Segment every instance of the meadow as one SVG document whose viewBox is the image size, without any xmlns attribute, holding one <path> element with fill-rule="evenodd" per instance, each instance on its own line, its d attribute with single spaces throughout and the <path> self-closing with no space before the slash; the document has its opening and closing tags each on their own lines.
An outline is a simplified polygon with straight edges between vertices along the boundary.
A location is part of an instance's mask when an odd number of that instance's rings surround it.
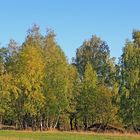
<svg viewBox="0 0 140 140">
<path fill-rule="evenodd" d="M 28 131 L 30 132 L 20 131 L 9 131 L 5 130 L 7 131 L 0 131 L 0 140 L 140 140 L 140 135 L 124 134 L 101 134 L 85 132 L 59 132 L 55 131 L 41 132 L 36 132 Z"/>
</svg>

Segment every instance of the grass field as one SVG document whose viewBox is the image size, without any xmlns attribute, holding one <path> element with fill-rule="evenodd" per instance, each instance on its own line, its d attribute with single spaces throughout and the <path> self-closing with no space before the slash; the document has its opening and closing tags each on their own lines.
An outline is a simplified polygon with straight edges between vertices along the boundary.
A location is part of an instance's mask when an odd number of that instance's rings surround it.
<svg viewBox="0 0 140 140">
<path fill-rule="evenodd" d="M 74 132 L 43 132 L 29 132 L 13 131 L 0 131 L 0 140 L 140 140 L 140 135 L 128 135 L 110 134 L 102 134 L 88 133 L 78 132 L 80 133 Z"/>
</svg>

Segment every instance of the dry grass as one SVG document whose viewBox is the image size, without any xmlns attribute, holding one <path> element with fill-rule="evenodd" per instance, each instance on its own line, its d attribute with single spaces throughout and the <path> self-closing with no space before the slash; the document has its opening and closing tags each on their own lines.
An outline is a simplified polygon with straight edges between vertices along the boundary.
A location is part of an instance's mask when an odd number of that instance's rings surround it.
<svg viewBox="0 0 140 140">
<path fill-rule="evenodd" d="M 9 137 L 1 137 L 0 135 L 0 140 L 34 140 L 32 139 L 25 138 L 21 138 Z"/>
</svg>

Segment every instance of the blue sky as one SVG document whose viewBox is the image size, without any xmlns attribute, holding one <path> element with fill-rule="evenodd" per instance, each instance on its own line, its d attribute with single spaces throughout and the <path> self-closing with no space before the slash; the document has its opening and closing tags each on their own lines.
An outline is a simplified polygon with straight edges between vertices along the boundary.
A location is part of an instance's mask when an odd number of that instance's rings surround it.
<svg viewBox="0 0 140 140">
<path fill-rule="evenodd" d="M 15 39 L 17 42 L 22 43 L 26 37 L 27 29 L 31 27 L 35 23 L 39 25 L 41 29 L 42 34 L 45 34 L 47 27 L 52 28 L 55 32 L 57 36 L 56 38 L 58 43 L 64 51 L 67 56 L 69 60 L 74 56 L 77 48 L 81 46 L 84 40 L 90 39 L 92 35 L 96 34 L 98 36 L 103 40 L 106 41 L 110 48 L 111 52 L 111 56 L 118 57 L 122 54 L 122 48 L 127 38 L 132 39 L 132 33 L 133 29 L 140 29 L 140 0 L 0 0 L 0 40 L 1 46 L 6 46 L 11 38 Z"/>
</svg>

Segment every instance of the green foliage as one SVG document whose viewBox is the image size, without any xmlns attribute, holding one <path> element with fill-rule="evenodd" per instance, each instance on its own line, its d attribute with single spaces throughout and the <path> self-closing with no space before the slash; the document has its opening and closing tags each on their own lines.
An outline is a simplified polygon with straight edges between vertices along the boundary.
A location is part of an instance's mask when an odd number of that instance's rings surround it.
<svg viewBox="0 0 140 140">
<path fill-rule="evenodd" d="M 109 47 L 105 41 L 103 41 L 99 38 L 95 36 L 91 36 L 93 37 L 89 40 L 84 42 L 82 46 L 81 47 L 77 49 L 75 62 L 77 66 L 79 72 L 81 76 L 83 76 L 85 69 L 86 64 L 87 64 L 89 61 L 95 70 L 97 74 L 99 82 L 102 84 L 112 84 L 112 79 L 111 75 L 114 69 L 114 65 L 113 58 L 110 58 L 110 52 Z"/>
<path fill-rule="evenodd" d="M 108 88 L 102 85 L 103 86 L 99 86 L 98 88 L 98 92 L 95 102 L 95 107 L 94 112 L 95 110 L 94 114 L 96 122 L 104 124 L 112 124 L 116 123 L 117 118 L 117 114 L 116 116 L 118 109 L 118 108 L 114 106 L 113 107 L 112 100 L 112 91 Z"/>
<path fill-rule="evenodd" d="M 87 115 L 89 115 L 87 114 L 93 111 L 91 110 L 95 107 L 94 104 L 96 96 L 96 90 L 97 78 L 96 73 L 93 69 L 90 63 L 89 62 L 86 66 L 84 75 L 83 79 L 81 93 L 79 98 L 80 102 L 81 103 L 79 103 L 82 115 L 82 116 Z"/>
<path fill-rule="evenodd" d="M 121 58 L 121 74 L 122 78 L 121 79 L 120 96 L 121 100 L 120 101 L 120 109 L 121 107 L 120 113 L 123 119 L 123 120 L 127 127 L 132 127 L 136 130 L 135 128 L 140 125 L 140 110 L 139 112 L 140 104 L 140 96 L 139 92 L 140 86 L 140 55 L 139 36 L 139 31 L 133 33 L 133 37 L 134 41 L 133 42 L 127 41 L 123 51 L 123 54 Z"/>
<path fill-rule="evenodd" d="M 111 124 L 117 126 L 124 126 L 128 128 L 132 128 L 136 131 L 138 131 L 140 126 L 140 62 L 140 32 L 136 30 L 133 33 L 133 41 L 127 41 L 123 49 L 123 53 L 120 59 L 120 63 L 115 65 L 114 58 L 110 57 L 109 47 L 106 42 L 95 36 L 94 36 L 89 40 L 84 42 L 82 46 L 77 49 L 75 61 L 73 64 L 69 64 L 63 51 L 56 41 L 54 32 L 50 29 L 45 36 L 41 35 L 39 27 L 35 24 L 33 28 L 28 30 L 28 33 L 26 38 L 22 45 L 17 44 L 14 40 L 10 40 L 7 48 L 1 48 L 0 51 L 0 123 L 14 125 L 18 128 L 23 129 L 30 127 L 34 130 L 40 129 L 41 130 L 57 128 L 60 129 L 69 130 L 87 129 L 91 126 L 98 123 L 104 125 Z"/>
<path fill-rule="evenodd" d="M 46 107 L 47 119 L 51 120 L 52 125 L 48 126 L 51 127 L 56 127 L 56 125 L 53 125 L 58 123 L 58 119 L 60 116 L 68 107 L 69 102 L 68 97 L 69 97 L 68 92 L 68 86 L 69 82 L 68 75 L 68 64 L 65 56 L 64 53 L 55 41 L 54 34 L 51 32 L 49 32 L 47 36 L 45 38 L 43 50 L 44 50 L 45 68 L 45 89 L 44 87 L 45 92 L 44 94 L 46 98 Z"/>
<path fill-rule="evenodd" d="M 78 111 L 80 112 L 78 112 L 83 120 L 83 123 L 86 130 L 88 126 L 88 121 L 92 116 L 93 114 L 94 116 L 93 112 L 95 108 L 95 102 L 97 94 L 97 76 L 95 71 L 90 63 L 86 63 L 88 64 L 85 67 L 85 71 L 83 79 L 81 85 L 81 89 L 80 94 L 78 98 Z"/>
</svg>

